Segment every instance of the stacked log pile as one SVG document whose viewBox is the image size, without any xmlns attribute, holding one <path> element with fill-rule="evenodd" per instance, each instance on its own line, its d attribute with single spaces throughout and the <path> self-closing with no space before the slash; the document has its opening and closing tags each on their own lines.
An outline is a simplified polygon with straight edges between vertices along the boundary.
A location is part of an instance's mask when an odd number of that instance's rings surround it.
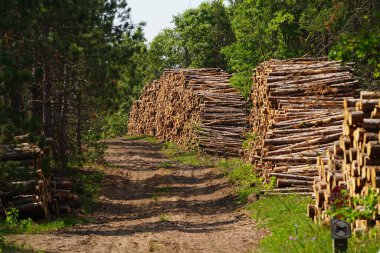
<svg viewBox="0 0 380 253">
<path fill-rule="evenodd" d="M 0 200 L 4 211 L 14 208 L 18 210 L 20 217 L 47 218 L 52 214 L 59 214 L 61 209 L 61 200 L 59 195 L 60 189 L 56 186 L 61 182 L 53 179 L 51 169 L 49 165 L 51 146 L 47 145 L 41 149 L 37 145 L 26 142 L 26 136 L 16 137 L 17 141 L 22 143 L 10 145 L 5 145 L 0 147 Z M 72 199 L 77 197 L 70 191 L 70 198 Z"/>
<path fill-rule="evenodd" d="M 3 164 L 1 169 L 4 175 L 5 179 L 2 179 L 1 192 L 1 198 L 5 208 L 6 209 L 13 207 L 19 210 L 20 214 L 27 216 L 34 216 L 47 217 L 49 214 L 49 203 L 51 202 L 50 185 L 50 178 L 42 171 L 42 158 L 43 152 L 38 146 L 27 143 L 21 143 L 21 144 L 6 146 L 4 148 L 4 153 L 0 156 L 0 160 Z"/>
<path fill-rule="evenodd" d="M 344 116 L 343 129 L 339 141 L 336 142 L 328 149 L 324 155 L 319 157 L 317 165 L 318 171 L 318 176 L 315 180 L 313 187 L 315 193 L 316 199 L 315 205 L 308 205 L 308 211 L 309 216 L 316 221 L 328 222 L 330 216 L 328 212 L 335 209 L 337 204 L 348 206 L 359 213 L 370 207 L 354 200 L 367 196 L 372 193 L 376 195 L 380 195 L 380 92 L 362 92 L 360 99 L 346 99 L 344 102 Z M 371 207 L 376 209 L 372 217 L 363 217 L 352 223 L 353 228 L 356 233 L 361 233 L 368 230 L 368 225 L 375 224 L 380 225 L 380 198 L 377 205 Z M 337 186 L 347 193 L 333 191 Z M 342 198 L 345 203 L 335 203 L 334 200 L 342 201 Z"/>
<path fill-rule="evenodd" d="M 273 176 L 277 178 L 277 187 L 290 189 L 277 190 L 273 192 L 283 193 L 294 192 L 294 188 L 303 188 L 303 193 L 310 193 L 314 178 L 318 173 L 315 165 L 318 156 L 332 143 L 340 138 L 343 117 L 341 105 L 344 99 L 353 98 L 359 82 L 354 79 L 350 66 L 342 66 L 338 61 L 329 61 L 324 58 L 300 58 L 285 60 L 270 60 L 259 65 L 254 74 L 254 84 L 251 94 L 253 105 L 250 118 L 251 130 L 254 136 L 249 149 L 246 153 L 247 160 L 256 165 L 256 169 L 262 172 L 264 177 L 268 178 Z"/>
<path fill-rule="evenodd" d="M 153 135 L 163 140 L 175 142 L 183 146 L 198 147 L 205 152 L 225 156 L 237 156 L 242 147 L 243 135 L 247 125 L 245 103 L 244 99 L 234 88 L 230 86 L 229 75 L 220 69 L 183 69 L 181 70 L 166 70 L 160 79 L 145 87 L 139 100 L 135 101 L 131 109 L 128 130 L 130 134 L 144 134 Z"/>
</svg>

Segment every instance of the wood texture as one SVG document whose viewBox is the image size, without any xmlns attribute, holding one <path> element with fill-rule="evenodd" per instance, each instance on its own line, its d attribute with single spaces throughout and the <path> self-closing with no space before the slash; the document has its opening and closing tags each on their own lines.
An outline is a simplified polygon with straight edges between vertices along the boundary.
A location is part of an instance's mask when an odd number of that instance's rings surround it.
<svg viewBox="0 0 380 253">
<path fill-rule="evenodd" d="M 338 61 L 329 61 L 323 58 L 316 59 L 310 58 L 304 59 L 277 60 L 272 60 L 261 63 L 255 70 L 253 75 L 254 83 L 251 94 L 253 105 L 249 119 L 251 130 L 255 137 L 250 143 L 250 147 L 245 153 L 246 160 L 254 164 L 256 169 L 266 178 L 276 176 L 278 187 L 296 187 L 302 185 L 299 181 L 303 180 L 305 186 L 313 182 L 313 177 L 318 175 L 315 164 L 318 156 L 324 152 L 326 148 L 339 139 L 341 135 L 341 125 L 344 119 L 342 104 L 344 99 L 351 101 L 354 97 L 358 82 L 353 76 L 350 66 L 342 66 Z M 277 172 L 284 174 L 289 174 L 288 179 L 304 178 L 302 180 L 284 181 L 284 177 L 278 177 Z M 350 120 L 355 121 L 360 120 L 360 115 L 353 114 Z"/>
<path fill-rule="evenodd" d="M 380 126 L 374 118 L 376 114 L 372 113 L 380 108 L 380 92 L 375 92 L 365 91 L 361 93 L 361 99 L 347 100 L 344 103 L 344 112 L 345 116 L 342 128 L 342 134 L 339 140 L 334 143 L 325 153 L 319 157 L 317 162 L 318 176 L 314 181 L 313 189 L 316 196 L 324 196 L 320 198 L 316 198 L 316 202 L 310 210 L 314 209 L 316 212 L 309 212 L 311 217 L 317 222 L 327 222 L 330 218 L 328 212 L 333 207 L 336 197 L 331 190 L 338 186 L 347 191 L 346 197 L 340 199 L 345 199 L 344 206 L 348 206 L 360 213 L 364 208 L 354 201 L 356 198 L 367 196 L 371 191 L 380 195 L 380 137 L 379 139 Z M 368 231 L 369 225 L 378 223 L 380 219 L 380 199 L 379 202 L 375 207 L 377 211 L 372 218 L 357 221 L 352 224 L 355 233 L 360 233 Z M 346 117 L 346 115 L 361 115 L 356 117 L 354 121 L 352 117 Z M 344 131 L 344 129 L 350 129 L 350 131 Z"/>
<path fill-rule="evenodd" d="M 130 113 L 128 133 L 138 135 L 143 134 L 152 135 L 162 140 L 171 141 L 186 147 L 199 148 L 205 152 L 223 156 L 238 156 L 242 146 L 243 134 L 247 126 L 246 113 L 246 105 L 243 97 L 229 84 L 229 75 L 220 69 L 183 69 L 179 70 L 166 70 L 158 81 L 153 82 L 145 87 L 139 99 L 133 105 Z"/>
</svg>

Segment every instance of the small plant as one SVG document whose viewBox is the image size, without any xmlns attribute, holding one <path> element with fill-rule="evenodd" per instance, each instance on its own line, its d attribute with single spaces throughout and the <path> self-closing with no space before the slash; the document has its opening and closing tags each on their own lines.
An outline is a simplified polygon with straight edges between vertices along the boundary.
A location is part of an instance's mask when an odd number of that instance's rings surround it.
<svg viewBox="0 0 380 253">
<path fill-rule="evenodd" d="M 351 198 L 352 204 L 357 207 L 355 208 L 349 205 L 349 195 L 347 190 L 342 189 L 340 193 L 341 197 L 333 202 L 331 208 L 327 213 L 332 217 L 340 218 L 350 223 L 356 220 L 365 219 L 372 219 L 376 215 L 378 211 L 377 206 L 379 198 L 379 194 L 371 189 L 369 190 L 368 195 L 364 196 L 355 197 Z"/>
<path fill-rule="evenodd" d="M 13 227 L 18 226 L 19 224 L 18 218 L 19 216 L 19 212 L 16 208 L 12 207 L 10 210 L 6 211 L 6 217 L 5 221 L 8 226 Z"/>
<path fill-rule="evenodd" d="M 257 137 L 258 136 L 254 133 L 249 133 L 246 135 L 246 139 L 243 141 L 242 146 L 244 150 L 248 150 L 252 148 L 253 143 L 256 141 Z"/>
<path fill-rule="evenodd" d="M 163 168 L 168 169 L 173 167 L 172 163 L 166 162 L 162 163 L 158 165 L 159 168 Z"/>
<path fill-rule="evenodd" d="M 190 151 L 178 145 L 171 142 L 165 142 L 163 148 L 163 153 L 168 156 L 171 160 L 178 162 L 182 164 L 194 166 L 214 166 L 216 162 L 216 159 L 210 156 L 201 153 L 196 151 Z"/>
<path fill-rule="evenodd" d="M 161 214 L 160 217 L 160 222 L 168 222 L 170 218 L 171 217 L 167 214 Z"/>
<path fill-rule="evenodd" d="M 132 136 L 127 136 L 126 138 L 129 140 L 139 140 L 148 142 L 153 144 L 157 144 L 161 142 L 155 138 L 155 137 L 147 135 L 134 135 Z"/>
<path fill-rule="evenodd" d="M 265 182 L 263 178 L 259 177 L 255 172 L 253 166 L 250 164 L 245 163 L 240 159 L 234 158 L 236 159 L 221 159 L 218 164 L 218 166 L 221 170 L 230 180 L 230 181 L 236 185 L 239 197 L 242 202 L 246 201 L 249 195 L 254 194 L 259 194 L 261 190 L 267 190 L 273 188 L 274 183 L 275 179 L 272 178 L 269 184 Z"/>
<path fill-rule="evenodd" d="M 153 202 L 157 202 L 158 200 L 158 195 L 155 193 L 153 193 L 152 196 L 152 200 Z"/>
<path fill-rule="evenodd" d="M 164 194 L 170 193 L 172 189 L 170 187 L 166 186 L 164 187 L 159 187 L 158 190 L 159 193 Z"/>
<path fill-rule="evenodd" d="M 73 177 L 74 189 L 76 193 L 78 193 L 82 208 L 85 213 L 91 213 L 95 208 L 97 200 L 100 194 L 101 188 L 101 184 L 104 178 L 104 174 L 99 166 L 99 168 L 92 169 L 87 171 L 73 171 L 77 174 Z"/>
</svg>

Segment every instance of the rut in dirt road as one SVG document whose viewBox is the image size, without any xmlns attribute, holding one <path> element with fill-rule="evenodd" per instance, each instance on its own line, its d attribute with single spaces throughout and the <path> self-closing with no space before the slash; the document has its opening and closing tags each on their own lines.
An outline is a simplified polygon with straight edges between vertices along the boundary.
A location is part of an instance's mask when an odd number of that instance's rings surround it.
<svg viewBox="0 0 380 253">
<path fill-rule="evenodd" d="M 264 232 L 256 230 L 253 222 L 245 215 L 235 203 L 236 198 L 231 187 L 223 176 L 214 168 L 210 168 L 180 165 L 169 160 L 160 152 L 161 144 L 154 144 L 141 140 L 122 138 L 105 141 L 109 146 L 106 155 L 106 160 L 111 166 L 105 170 L 105 177 L 102 194 L 99 201 L 99 207 L 94 216 L 97 222 L 93 224 L 80 226 L 55 232 L 51 234 L 13 236 L 7 239 L 14 241 L 26 243 L 36 249 L 52 252 L 253 252 Z"/>
</svg>

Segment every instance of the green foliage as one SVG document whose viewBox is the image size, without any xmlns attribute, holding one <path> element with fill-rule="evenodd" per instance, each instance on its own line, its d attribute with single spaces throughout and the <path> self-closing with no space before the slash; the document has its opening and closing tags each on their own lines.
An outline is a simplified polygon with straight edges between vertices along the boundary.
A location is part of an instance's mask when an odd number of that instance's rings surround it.
<svg viewBox="0 0 380 253">
<path fill-rule="evenodd" d="M 150 76 L 149 81 L 154 79 L 158 79 L 164 70 L 165 69 L 181 67 L 185 67 L 189 64 L 185 60 L 186 52 L 179 43 L 181 43 L 181 39 L 175 29 L 169 29 L 167 28 L 158 34 L 149 45 L 149 49 L 148 54 L 149 64 L 148 73 Z"/>
<path fill-rule="evenodd" d="M 152 136 L 146 135 L 137 135 L 135 136 L 127 136 L 126 138 L 130 140 L 140 140 L 148 142 L 153 144 L 157 144 L 161 142 L 159 140 Z"/>
<path fill-rule="evenodd" d="M 284 58 L 297 56 L 301 56 L 305 50 L 302 44 L 303 31 L 299 27 L 298 22 L 303 9 L 308 1 L 271 1 L 249 0 L 242 1 L 237 1 L 231 8 L 232 16 L 231 21 L 236 40 L 232 45 L 227 46 L 222 49 L 222 53 L 226 56 L 229 66 L 234 73 L 237 73 L 232 80 L 234 84 L 247 98 L 252 84 L 251 78 L 252 76 L 252 69 L 261 62 L 273 58 Z"/>
<path fill-rule="evenodd" d="M 109 138 L 126 135 L 128 131 L 128 114 L 126 111 L 120 110 L 118 111 L 109 115 L 109 116 L 105 117 L 104 121 L 102 124 L 102 138 Z"/>
<path fill-rule="evenodd" d="M 31 218 L 25 219 L 19 219 L 19 212 L 16 208 L 12 208 L 6 211 L 6 216 L 4 221 L 0 221 L 0 237 L 4 235 L 13 234 L 32 234 L 45 232 L 52 231 L 63 228 L 79 224 L 83 224 L 88 223 L 88 219 L 79 219 L 76 217 L 70 217 L 58 218 L 53 220 L 45 221 L 38 223 L 34 222 Z"/>
<path fill-rule="evenodd" d="M 334 46 L 330 53 L 330 57 L 334 59 L 342 60 L 348 62 L 354 61 L 358 64 L 357 68 L 365 73 L 360 73 L 365 76 L 370 83 L 374 79 L 380 79 L 380 26 L 372 31 L 363 31 L 360 33 L 355 35 L 349 34 L 343 34 L 341 35 L 339 43 Z"/>
<path fill-rule="evenodd" d="M 213 157 L 206 155 L 196 151 L 188 150 L 175 144 L 171 142 L 165 142 L 163 148 L 163 153 L 168 156 L 171 160 L 178 162 L 182 164 L 196 166 L 214 166 L 216 161 Z"/>
<path fill-rule="evenodd" d="M 217 67 L 225 69 L 228 68 L 226 60 L 224 56 L 221 52 L 222 48 L 231 44 L 234 40 L 234 34 L 231 27 L 228 10 L 222 2 L 217 0 L 202 3 L 199 7 L 193 9 L 189 9 L 173 17 L 173 22 L 175 26 L 173 29 L 165 29 L 159 34 L 154 39 L 150 44 L 148 54 L 149 65 L 147 69 L 147 81 L 157 79 L 165 68 L 185 68 L 189 67 L 200 68 L 208 67 L 210 68 Z"/>
<path fill-rule="evenodd" d="M 248 99 L 250 96 L 253 79 L 252 81 L 252 71 L 250 70 L 243 70 L 241 71 L 233 74 L 233 75 L 230 79 L 232 86 L 236 87 L 241 93 L 245 99 Z M 248 66 L 247 69 L 249 68 Z"/>
<path fill-rule="evenodd" d="M 104 155 L 105 149 L 106 151 L 107 146 L 106 144 L 101 142 L 102 136 L 100 132 L 95 129 L 89 129 L 84 135 L 84 144 L 83 151 L 80 155 L 78 164 L 74 164 L 74 166 L 77 165 L 88 164 L 86 165 L 94 164 L 98 164 L 103 162 Z"/>
<path fill-rule="evenodd" d="M 160 222 L 169 222 L 170 220 L 170 216 L 167 214 L 161 214 L 160 217 Z"/>
<path fill-rule="evenodd" d="M 78 194 L 82 209 L 85 213 L 89 213 L 94 211 L 101 191 L 101 187 L 104 175 L 100 168 L 92 168 L 94 169 L 82 170 L 76 170 L 72 171 L 73 177 L 72 176 L 74 187 L 74 191 Z"/>
<path fill-rule="evenodd" d="M 209 1 L 201 4 L 198 8 L 187 10 L 183 13 L 174 17 L 174 23 L 176 27 L 176 31 L 179 35 L 180 40 L 180 44 L 185 52 L 185 65 L 193 67 L 220 67 L 226 69 L 226 62 L 221 52 L 221 48 L 230 44 L 234 41 L 234 36 L 226 8 L 221 1 Z"/>
<path fill-rule="evenodd" d="M 218 167 L 229 179 L 232 183 L 236 185 L 237 191 L 241 202 L 245 202 L 251 194 L 260 194 L 260 190 L 265 190 L 273 188 L 273 182 L 269 183 L 269 184 L 264 181 L 262 177 L 257 176 L 252 165 L 245 163 L 240 159 L 236 158 L 232 159 L 221 159 L 218 163 Z"/>
<path fill-rule="evenodd" d="M 332 217 L 336 217 L 344 220 L 350 223 L 356 221 L 354 220 L 359 220 L 366 219 L 370 220 L 377 215 L 378 209 L 377 204 L 378 206 L 378 201 L 380 196 L 374 191 L 370 188 L 368 195 L 364 196 L 354 197 L 351 199 L 352 203 L 356 208 L 351 207 L 348 202 L 349 196 L 348 192 L 345 190 L 341 190 L 341 195 L 343 200 L 340 199 L 335 201 L 331 206 L 331 209 L 327 212 Z"/>
<path fill-rule="evenodd" d="M 146 60 L 142 57 L 147 50 L 141 25 L 134 26 L 130 22 L 129 9 L 125 0 L 53 1 L 38 0 L 29 2 L 13 0 L 0 4 L 0 11 L 3 15 L 0 23 L 0 142 L 7 141 L 14 135 L 31 132 L 38 135 L 43 134 L 56 140 L 56 149 L 62 167 L 66 167 L 68 159 L 81 155 L 84 133 L 104 119 L 105 127 L 96 129 L 101 134 L 112 136 L 126 133 L 127 112 L 133 100 L 137 97 L 143 83 Z"/>
<path fill-rule="evenodd" d="M 247 208 L 252 214 L 253 219 L 255 219 L 261 227 L 271 229 L 271 234 L 265 237 L 260 243 L 259 252 L 271 253 L 280 252 L 288 253 L 307 252 L 332 252 L 332 246 L 330 229 L 313 223 L 312 220 L 305 215 L 306 205 L 312 201 L 311 199 L 296 195 L 288 196 L 268 196 L 262 198 L 248 206 Z M 366 252 L 377 253 L 380 247 L 380 241 L 376 238 L 355 238 L 349 239 L 349 252 Z"/>
<path fill-rule="evenodd" d="M 242 146 L 244 150 L 248 150 L 251 149 L 252 145 L 252 143 L 256 140 L 257 136 L 255 133 L 249 133 L 246 135 L 246 139 L 243 142 Z"/>
<path fill-rule="evenodd" d="M 27 246 L 22 245 L 18 245 L 15 243 L 7 242 L 0 234 L 0 253 L 15 253 L 13 252 L 21 253 L 25 252 L 26 253 L 34 253 L 38 252 L 39 253 L 43 253 L 43 251 L 35 251 L 26 247 Z"/>
</svg>

